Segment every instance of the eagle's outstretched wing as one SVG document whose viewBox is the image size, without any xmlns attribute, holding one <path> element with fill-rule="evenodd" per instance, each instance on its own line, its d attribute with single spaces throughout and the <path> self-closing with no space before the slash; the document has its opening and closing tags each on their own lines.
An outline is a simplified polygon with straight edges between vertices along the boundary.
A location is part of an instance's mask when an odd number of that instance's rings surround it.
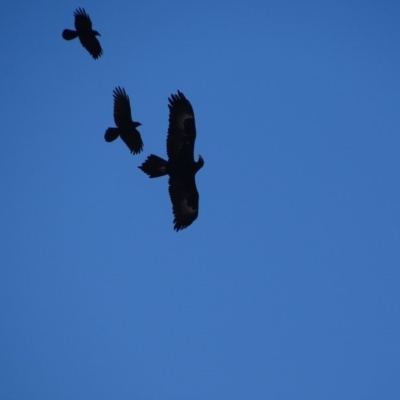
<svg viewBox="0 0 400 400">
<path fill-rule="evenodd" d="M 194 222 L 198 216 L 199 204 L 199 195 L 196 186 L 194 174 L 191 176 L 184 177 L 176 176 L 170 176 L 169 181 L 169 193 L 172 204 L 174 219 L 174 230 L 178 231 L 186 228 Z"/>
<path fill-rule="evenodd" d="M 178 89 L 178 94 L 172 94 L 169 100 L 168 106 L 170 111 L 169 116 L 169 123 L 167 139 L 167 153 L 170 160 L 177 159 L 186 160 L 190 162 L 194 162 L 194 145 L 196 137 L 195 117 L 191 103 L 186 98 Z"/>
</svg>

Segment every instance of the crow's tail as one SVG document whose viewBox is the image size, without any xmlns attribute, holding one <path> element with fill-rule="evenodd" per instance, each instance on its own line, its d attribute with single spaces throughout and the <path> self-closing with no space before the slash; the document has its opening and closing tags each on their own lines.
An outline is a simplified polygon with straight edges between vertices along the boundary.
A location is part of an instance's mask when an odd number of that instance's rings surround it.
<svg viewBox="0 0 400 400">
<path fill-rule="evenodd" d="M 160 177 L 167 174 L 167 161 L 155 155 L 151 154 L 145 161 L 142 165 L 138 167 L 140 169 L 152 178 Z"/>
<path fill-rule="evenodd" d="M 104 137 L 106 142 L 111 142 L 117 139 L 120 133 L 119 130 L 119 128 L 108 128 L 105 133 L 105 135 Z"/>
<path fill-rule="evenodd" d="M 65 29 L 62 33 L 62 37 L 66 40 L 71 40 L 76 38 L 77 36 L 78 38 L 78 32 L 73 30 L 67 29 Z"/>
</svg>

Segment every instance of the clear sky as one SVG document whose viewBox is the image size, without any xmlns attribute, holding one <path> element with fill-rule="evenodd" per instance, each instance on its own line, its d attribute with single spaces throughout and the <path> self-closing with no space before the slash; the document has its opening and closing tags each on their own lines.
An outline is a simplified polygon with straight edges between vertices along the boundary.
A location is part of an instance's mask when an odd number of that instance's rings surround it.
<svg viewBox="0 0 400 400">
<path fill-rule="evenodd" d="M 156 399 L 393 400 L 400 399 L 400 24 L 399 1 L 256 1 L 240 0 L 168 1 L 88 0 L 84 3 L 44 1 L 4 1 L 0 7 L 1 86 L 0 311 L 0 398 L 6 400 Z M 179 89 L 189 98 L 195 111 L 197 130 L 195 155 L 201 154 L 206 163 L 196 176 L 201 201 L 199 217 L 186 231 L 174 232 L 166 178 L 150 179 L 137 168 L 151 152 L 164 157 L 168 118 L 167 98 Z M 129 93 L 134 119 L 142 123 L 143 153 L 134 157 L 120 140 L 106 144 L 103 132 L 114 123 L 112 90 L 120 84 Z M 77 40 L 66 43 L 61 36 L 63 28 L 73 28 L 73 10 L 84 6 L 99 33 L 104 55 L 95 62 Z"/>
</svg>

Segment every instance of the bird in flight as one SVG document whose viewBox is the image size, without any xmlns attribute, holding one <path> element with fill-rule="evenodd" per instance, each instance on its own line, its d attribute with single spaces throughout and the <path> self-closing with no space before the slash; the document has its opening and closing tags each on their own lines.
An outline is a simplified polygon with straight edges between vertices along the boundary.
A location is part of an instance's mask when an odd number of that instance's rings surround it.
<svg viewBox="0 0 400 400">
<path fill-rule="evenodd" d="M 74 11 L 75 23 L 75 29 L 77 30 L 64 29 L 62 33 L 62 37 L 66 40 L 70 40 L 74 39 L 78 36 L 80 41 L 83 46 L 92 56 L 95 59 L 99 58 L 103 53 L 101 46 L 96 36 L 101 36 L 100 33 L 92 29 L 92 24 L 91 20 L 89 16 L 83 8 L 79 8 Z"/>
<path fill-rule="evenodd" d="M 140 122 L 136 122 L 132 120 L 130 103 L 129 97 L 126 93 L 124 88 L 117 87 L 113 90 L 114 104 L 114 120 L 117 127 L 115 128 L 111 127 L 106 130 L 105 137 L 106 142 L 111 142 L 120 137 L 127 146 L 131 152 L 131 153 L 136 154 L 140 153 L 143 149 L 143 142 L 140 133 L 136 128 L 142 125 Z"/>
<path fill-rule="evenodd" d="M 151 178 L 162 177 L 160 176 L 169 175 L 169 193 L 171 201 L 174 218 L 173 222 L 175 232 L 186 228 L 194 222 L 198 216 L 199 204 L 199 194 L 196 187 L 195 176 L 198 171 L 204 166 L 204 159 L 199 155 L 198 160 L 194 161 L 194 147 L 196 136 L 195 118 L 192 106 L 183 93 L 178 90 L 177 94 L 172 94 L 169 99 L 169 124 L 167 138 L 167 151 L 168 161 L 158 156 L 151 154 L 139 168 Z"/>
</svg>

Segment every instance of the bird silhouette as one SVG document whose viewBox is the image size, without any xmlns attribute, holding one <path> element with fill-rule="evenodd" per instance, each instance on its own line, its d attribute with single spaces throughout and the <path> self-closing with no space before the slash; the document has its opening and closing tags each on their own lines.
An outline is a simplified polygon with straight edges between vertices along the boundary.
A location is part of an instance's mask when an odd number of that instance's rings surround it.
<svg viewBox="0 0 400 400">
<path fill-rule="evenodd" d="M 127 146 L 131 152 L 131 153 L 136 154 L 140 153 L 143 149 L 143 142 L 140 133 L 136 128 L 143 125 L 139 122 L 132 121 L 130 102 L 128 95 L 126 93 L 124 88 L 117 87 L 113 90 L 114 104 L 114 120 L 117 127 L 115 128 L 111 127 L 106 130 L 105 135 L 105 140 L 110 143 L 120 137 Z"/>
<path fill-rule="evenodd" d="M 92 29 L 92 24 L 91 20 L 89 16 L 83 8 L 79 8 L 74 11 L 75 23 L 75 30 L 65 29 L 62 33 L 62 37 L 66 40 L 72 40 L 79 36 L 79 39 L 84 48 L 91 54 L 94 59 L 98 59 L 103 53 L 101 46 L 96 36 L 101 36 L 99 32 Z"/>
<path fill-rule="evenodd" d="M 194 145 L 196 137 L 196 130 L 194 112 L 191 104 L 186 98 L 183 93 L 178 90 L 178 94 L 172 94 L 169 99 L 169 124 L 167 138 L 167 149 L 168 161 L 158 156 L 151 154 L 139 168 L 151 178 L 162 177 L 160 176 L 169 175 L 169 192 L 174 218 L 174 230 L 178 231 L 186 228 L 194 222 L 198 216 L 199 204 L 199 194 L 196 187 L 195 176 L 198 171 L 204 166 L 204 159 L 199 155 L 198 160 L 194 161 Z"/>
</svg>

